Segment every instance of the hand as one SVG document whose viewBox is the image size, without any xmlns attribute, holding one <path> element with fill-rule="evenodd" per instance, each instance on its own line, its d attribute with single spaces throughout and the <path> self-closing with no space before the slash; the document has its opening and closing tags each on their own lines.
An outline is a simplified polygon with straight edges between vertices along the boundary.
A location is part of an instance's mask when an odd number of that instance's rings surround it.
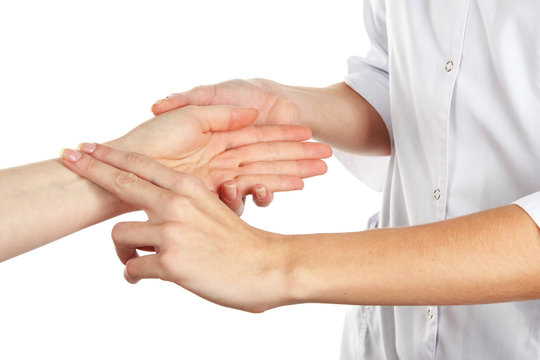
<svg viewBox="0 0 540 360">
<path fill-rule="evenodd" d="M 132 206 L 142 209 L 148 214 L 149 222 L 118 223 L 112 233 L 119 259 L 126 265 L 125 278 L 132 283 L 145 278 L 158 278 L 173 282 L 210 301 L 226 306 L 253 312 L 258 312 L 287 303 L 286 289 L 281 272 L 287 268 L 282 251 L 287 243 L 281 236 L 253 228 L 234 215 L 198 177 L 177 172 L 142 155 L 116 150 L 105 145 L 81 144 L 81 152 L 64 150 L 63 163 L 78 174 L 94 182 Z M 155 254 L 138 257 L 137 249 L 155 251 Z"/>
<path fill-rule="evenodd" d="M 152 106 L 152 110 L 155 115 L 158 115 L 168 111 L 190 105 L 197 105 L 201 106 L 212 105 L 234 104 L 238 106 L 251 107 L 256 107 L 259 111 L 259 116 L 256 122 L 258 124 L 297 124 L 300 115 L 298 104 L 289 96 L 285 94 L 282 87 L 278 84 L 268 80 L 262 79 L 254 79 L 250 80 L 232 80 L 213 85 L 200 86 L 186 92 L 173 94 L 166 98 L 158 101 Z"/>
<path fill-rule="evenodd" d="M 214 85 L 200 86 L 186 92 L 173 94 L 156 102 L 151 108 L 155 115 L 189 105 L 209 105 L 232 104 L 238 106 L 258 108 L 260 112 L 256 124 L 273 124 L 304 125 L 310 127 L 314 137 L 337 148 L 347 151 L 372 156 L 383 156 L 390 155 L 391 149 L 388 130 L 381 116 L 369 102 L 344 82 L 321 88 L 289 86 L 263 79 L 254 79 L 250 80 L 233 80 Z"/>
<path fill-rule="evenodd" d="M 240 106 L 254 107 L 260 110 L 256 124 L 297 124 L 299 116 L 299 109 L 293 100 L 281 92 L 278 84 L 264 79 L 254 79 L 252 80 L 232 80 L 214 85 L 199 86 L 187 92 L 173 94 L 165 99 L 157 101 L 152 107 L 153 114 L 158 115 L 176 109 L 191 105 L 205 106 L 211 105 L 236 104 Z M 221 199 L 238 213 L 242 213 L 245 199 L 237 195 L 237 185 L 232 181 L 224 185 L 220 193 Z M 260 184 L 253 191 L 253 199 L 258 206 L 268 206 L 273 198 L 273 193 Z"/>
<path fill-rule="evenodd" d="M 257 117 L 258 113 L 256 109 L 246 109 L 227 106 L 210 106 L 206 107 L 189 106 L 162 114 L 142 124 L 124 136 L 110 143 L 113 147 L 142 153 L 174 170 L 199 176 L 211 191 L 220 192 L 223 200 L 239 214 L 243 208 L 242 197 L 252 193 L 256 201 L 261 205 L 268 205 L 272 199 L 272 192 L 295 190 L 303 188 L 303 178 L 322 174 L 326 172 L 326 164 L 319 159 L 331 156 L 330 146 L 318 143 L 299 143 L 312 137 L 310 130 L 302 126 L 279 126 L 273 125 L 249 126 Z"/>
</svg>

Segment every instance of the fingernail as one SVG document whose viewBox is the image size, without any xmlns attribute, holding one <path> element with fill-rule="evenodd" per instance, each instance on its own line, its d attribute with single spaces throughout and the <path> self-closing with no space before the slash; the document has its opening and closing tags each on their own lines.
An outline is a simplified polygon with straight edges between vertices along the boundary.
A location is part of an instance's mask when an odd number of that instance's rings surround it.
<svg viewBox="0 0 540 360">
<path fill-rule="evenodd" d="M 256 196 L 257 198 L 262 200 L 262 199 L 266 198 L 267 195 L 266 190 L 263 186 L 259 187 L 256 187 L 255 190 Z"/>
<path fill-rule="evenodd" d="M 96 144 L 94 143 L 81 143 L 80 145 L 79 143 L 78 149 L 83 152 L 88 153 L 90 154 L 94 152 L 96 148 Z"/>
<path fill-rule="evenodd" d="M 164 101 L 166 99 L 161 99 L 157 101 L 152 105 L 150 110 L 153 112 L 155 107 Z"/>
<path fill-rule="evenodd" d="M 75 150 L 69 149 L 62 149 L 60 155 L 62 159 L 71 162 L 75 162 L 79 160 L 82 156 L 81 152 Z"/>
<path fill-rule="evenodd" d="M 234 201 L 236 199 L 237 195 L 237 189 L 235 184 L 224 184 L 224 194 L 226 198 L 230 201 Z"/>
</svg>

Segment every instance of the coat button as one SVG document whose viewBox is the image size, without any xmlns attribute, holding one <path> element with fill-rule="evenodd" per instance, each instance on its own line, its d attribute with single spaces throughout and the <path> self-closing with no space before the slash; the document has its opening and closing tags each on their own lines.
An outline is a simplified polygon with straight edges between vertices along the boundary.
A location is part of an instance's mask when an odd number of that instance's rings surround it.
<svg viewBox="0 0 540 360">
<path fill-rule="evenodd" d="M 429 320 L 432 320 L 434 317 L 434 313 L 432 309 L 430 307 L 427 311 L 427 316 Z"/>
</svg>

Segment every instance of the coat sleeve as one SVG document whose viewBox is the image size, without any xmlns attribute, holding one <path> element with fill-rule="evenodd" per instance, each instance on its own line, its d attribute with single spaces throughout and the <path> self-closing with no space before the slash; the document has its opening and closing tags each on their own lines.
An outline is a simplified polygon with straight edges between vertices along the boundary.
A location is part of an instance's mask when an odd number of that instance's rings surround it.
<svg viewBox="0 0 540 360">
<path fill-rule="evenodd" d="M 385 123 L 389 133 L 393 150 L 393 139 L 390 108 L 388 57 L 388 42 L 386 24 L 386 15 L 385 2 L 381 0 L 364 0 L 364 23 L 371 46 L 370 50 L 365 57 L 355 56 L 348 59 L 348 73 L 345 79 L 346 84 L 357 92 L 377 110 Z M 382 191 L 385 181 L 388 168 L 389 157 L 370 157 L 347 153 L 334 148 L 335 156 L 358 178 L 374 190 Z"/>
</svg>

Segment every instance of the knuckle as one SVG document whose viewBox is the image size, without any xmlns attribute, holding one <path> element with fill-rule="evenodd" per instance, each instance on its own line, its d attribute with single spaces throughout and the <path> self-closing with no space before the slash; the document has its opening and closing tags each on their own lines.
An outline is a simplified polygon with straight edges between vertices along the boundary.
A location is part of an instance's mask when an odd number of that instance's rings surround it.
<svg viewBox="0 0 540 360">
<path fill-rule="evenodd" d="M 129 186 L 132 185 L 138 181 L 138 178 L 135 174 L 127 172 L 122 171 L 118 171 L 114 174 L 113 181 L 114 185 L 117 189 L 121 189 Z"/>
<path fill-rule="evenodd" d="M 160 231 L 160 235 L 164 241 L 172 241 L 176 239 L 178 232 L 178 227 L 173 223 L 166 223 L 161 226 Z"/>
<path fill-rule="evenodd" d="M 162 192 L 160 196 L 160 202 L 168 211 L 174 210 L 182 206 L 182 198 L 177 195 L 173 193 L 169 192 Z"/>
<path fill-rule="evenodd" d="M 191 215 L 196 208 L 196 205 L 192 198 L 185 197 L 178 200 L 178 206 L 176 207 L 176 211 L 180 211 L 184 216 L 189 216 L 190 213 Z"/>
<path fill-rule="evenodd" d="M 198 194 L 204 189 L 205 189 L 204 183 L 197 177 L 192 175 L 187 175 L 182 179 L 181 184 L 184 192 L 189 195 L 194 195 Z"/>
<path fill-rule="evenodd" d="M 162 276 L 165 278 L 169 277 L 174 267 L 177 260 L 175 254 L 174 256 L 174 252 L 165 252 L 159 256 L 159 265 L 161 269 Z"/>
<path fill-rule="evenodd" d="M 159 270 L 161 279 L 169 281 L 173 281 L 180 285 L 186 281 L 186 274 L 181 270 L 186 266 L 187 262 L 187 257 L 183 257 L 181 252 L 177 249 L 171 249 L 159 255 Z M 180 267 L 177 265 L 181 265 Z"/>
<path fill-rule="evenodd" d="M 159 255 L 159 264 L 160 268 L 164 271 L 168 268 L 170 263 L 171 263 L 170 256 L 168 252 L 166 252 Z"/>
<path fill-rule="evenodd" d="M 193 211 L 194 206 L 193 201 L 188 197 L 175 195 L 165 203 L 164 210 L 174 218 L 185 218 L 190 215 Z"/>
<path fill-rule="evenodd" d="M 127 154 L 125 160 L 127 164 L 134 167 L 138 167 L 145 164 L 147 159 L 144 155 L 136 153 L 131 152 Z"/>
<path fill-rule="evenodd" d="M 201 183 L 200 181 L 197 177 L 193 176 L 187 176 L 184 178 L 184 182 L 185 186 L 193 187 L 194 188 L 200 185 Z"/>
</svg>

